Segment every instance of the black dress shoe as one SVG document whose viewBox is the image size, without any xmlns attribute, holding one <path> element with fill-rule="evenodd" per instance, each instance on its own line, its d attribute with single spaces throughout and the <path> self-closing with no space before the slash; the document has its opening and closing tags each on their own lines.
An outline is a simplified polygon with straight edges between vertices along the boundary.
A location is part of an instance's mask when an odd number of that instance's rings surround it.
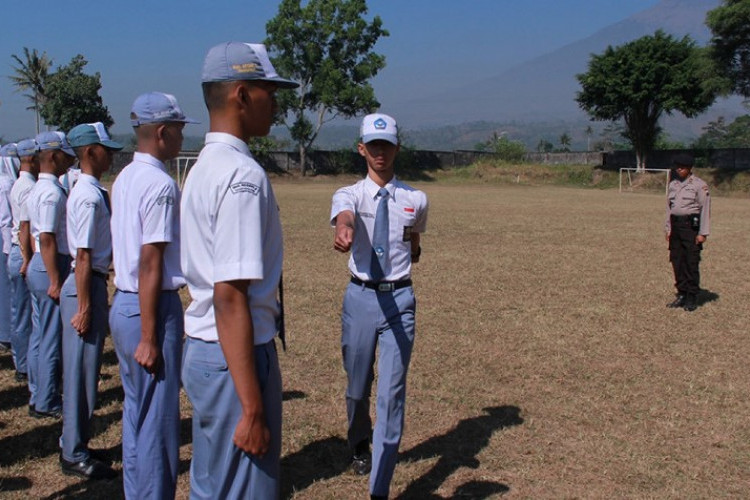
<svg viewBox="0 0 750 500">
<path fill-rule="evenodd" d="M 117 476 L 117 472 L 98 460 L 89 457 L 88 459 L 80 462 L 71 462 L 61 459 L 61 469 L 64 474 L 93 480 L 100 479 L 112 479 Z"/>
<path fill-rule="evenodd" d="M 690 312 L 695 311 L 697 308 L 697 301 L 695 296 L 693 295 L 688 295 L 685 300 L 684 305 L 684 310 Z"/>
<path fill-rule="evenodd" d="M 54 410 L 50 412 L 46 412 L 38 411 L 34 406 L 30 405 L 29 408 L 29 415 L 34 418 L 40 419 L 47 418 L 59 419 L 62 417 L 62 413 L 61 409 Z"/>
<path fill-rule="evenodd" d="M 677 294 L 675 300 L 668 304 L 667 303 L 667 307 L 672 308 L 679 308 L 684 307 L 686 299 L 686 295 L 684 294 Z"/>
<path fill-rule="evenodd" d="M 371 456 L 368 452 L 368 454 L 354 455 L 352 459 L 352 469 L 354 474 L 362 476 L 369 474 L 372 466 L 371 461 Z"/>
<path fill-rule="evenodd" d="M 18 382 L 24 382 L 28 380 L 28 376 L 27 373 L 20 372 L 16 371 L 15 376 L 15 381 Z"/>
<path fill-rule="evenodd" d="M 374 495 L 370 495 L 371 500 L 387 500 L 387 496 Z"/>
</svg>

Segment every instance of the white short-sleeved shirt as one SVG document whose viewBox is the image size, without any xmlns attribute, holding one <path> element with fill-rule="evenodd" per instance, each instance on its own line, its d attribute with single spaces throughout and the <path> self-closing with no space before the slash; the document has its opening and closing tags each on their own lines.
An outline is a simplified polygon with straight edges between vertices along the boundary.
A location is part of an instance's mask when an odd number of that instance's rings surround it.
<svg viewBox="0 0 750 500">
<path fill-rule="evenodd" d="M 182 204 L 181 227 L 183 236 L 182 267 L 193 300 L 185 312 L 185 329 L 188 336 L 208 341 L 218 341 L 213 301 L 214 283 L 250 279 L 248 294 L 256 345 L 267 343 L 275 337 L 280 310 L 277 295 L 282 268 L 283 254 L 282 236 L 278 205 L 271 185 L 264 171 L 252 157 L 245 143 L 232 135 L 221 133 L 207 133 L 204 147 L 187 177 Z"/>
<path fill-rule="evenodd" d="M 31 233 L 36 243 L 36 253 L 41 252 L 40 233 L 55 233 L 58 253 L 68 255 L 69 248 L 67 243 L 66 208 L 67 197 L 56 176 L 46 173 L 40 173 L 37 181 L 33 189 L 29 194 L 27 202 Z"/>
<path fill-rule="evenodd" d="M 12 234 L 13 221 L 10 194 L 13 184 L 13 179 L 8 175 L 4 173 L 0 173 L 0 233 L 2 236 L 2 252 L 6 254 L 10 253 Z"/>
<path fill-rule="evenodd" d="M 81 169 L 76 167 L 76 168 L 71 167 L 64 174 L 59 177 L 59 181 L 63 187 L 64 191 L 65 189 L 68 194 L 78 181 L 82 173 Z"/>
<path fill-rule="evenodd" d="M 111 230 L 115 274 L 114 283 L 118 289 L 130 292 L 138 292 L 138 273 L 141 247 L 146 244 L 167 243 L 164 252 L 162 290 L 177 290 L 185 284 L 180 267 L 180 240 L 179 213 L 180 193 L 176 182 L 169 176 L 163 163 L 149 154 L 136 152 L 133 161 L 124 168 L 117 177 L 113 185 L 111 201 L 112 205 Z"/>
<path fill-rule="evenodd" d="M 399 181 L 394 177 L 385 187 L 389 192 L 389 258 L 384 271 L 383 281 L 396 281 L 411 278 L 411 233 L 425 233 L 427 223 L 428 203 L 425 193 L 415 189 Z M 370 270 L 372 250 L 372 238 L 376 212 L 379 201 L 377 194 L 380 188 L 374 181 L 367 177 L 353 185 L 338 189 L 333 196 L 331 214 L 331 225 L 335 227 L 335 219 L 342 211 L 352 211 L 355 216 L 355 233 L 348 265 L 352 275 L 364 281 L 371 281 Z"/>
<path fill-rule="evenodd" d="M 4 173 L 10 177 L 14 180 L 18 177 L 18 173 L 20 165 L 20 161 L 18 158 L 8 157 L 1 157 L 0 162 L 2 162 L 2 173 Z"/>
<path fill-rule="evenodd" d="M 13 221 L 12 234 L 12 244 L 19 245 L 19 240 L 20 222 L 29 222 L 29 214 L 27 201 L 29 195 L 36 183 L 36 178 L 29 172 L 21 171 L 11 190 L 10 197 Z"/>
<path fill-rule="evenodd" d="M 69 249 L 73 260 L 70 267 L 75 268 L 75 258 L 79 248 L 91 250 L 92 270 L 107 274 L 112 258 L 112 248 L 110 222 L 110 213 L 106 205 L 102 186 L 96 178 L 82 172 L 77 182 L 71 190 L 67 203 L 67 225 Z"/>
</svg>

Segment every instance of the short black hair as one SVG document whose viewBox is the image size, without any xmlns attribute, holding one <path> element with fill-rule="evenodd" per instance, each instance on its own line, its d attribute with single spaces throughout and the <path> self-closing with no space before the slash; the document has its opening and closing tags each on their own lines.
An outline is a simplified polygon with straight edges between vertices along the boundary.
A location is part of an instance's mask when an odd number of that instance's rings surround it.
<svg viewBox="0 0 750 500">
<path fill-rule="evenodd" d="M 237 81 L 232 80 L 228 81 L 208 82 L 203 82 L 202 86 L 204 101 L 206 106 L 209 111 L 223 108 L 225 104 L 228 91 L 233 87 L 236 82 Z"/>
</svg>

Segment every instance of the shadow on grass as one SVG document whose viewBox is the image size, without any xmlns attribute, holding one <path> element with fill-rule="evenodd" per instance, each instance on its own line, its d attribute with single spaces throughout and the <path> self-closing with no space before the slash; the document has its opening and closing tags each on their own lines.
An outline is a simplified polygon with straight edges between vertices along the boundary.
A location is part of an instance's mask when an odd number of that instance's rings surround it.
<svg viewBox="0 0 750 500">
<path fill-rule="evenodd" d="M 696 298 L 697 305 L 700 306 L 704 305 L 704 304 L 718 300 L 720 296 L 716 293 L 705 289 L 701 289 Z"/>
<path fill-rule="evenodd" d="M 437 490 L 443 482 L 457 470 L 464 467 L 477 468 L 481 465 L 477 456 L 488 443 L 493 433 L 501 429 L 522 424 L 524 419 L 520 417 L 520 408 L 513 406 L 499 406 L 482 409 L 487 414 L 462 420 L 452 429 L 442 435 L 433 437 L 400 455 L 402 460 L 416 461 L 439 457 L 434 466 L 423 475 L 410 483 L 398 499 L 415 499 L 442 498 L 431 493 Z M 504 484 L 485 481 L 470 481 L 458 487 L 454 496 L 476 499 L 485 498 L 493 494 L 508 492 L 510 488 Z"/>
<path fill-rule="evenodd" d="M 310 443 L 296 452 L 281 458 L 281 475 L 283 479 L 281 487 L 281 498 L 290 498 L 294 493 L 305 489 L 317 481 L 331 478 L 340 475 L 346 471 L 349 466 L 350 451 L 345 440 L 338 437 L 330 437 Z"/>
<path fill-rule="evenodd" d="M 0 411 L 5 411 L 24 406 L 28 404 L 29 400 L 29 394 L 28 387 L 26 382 L 22 382 L 18 383 L 14 383 L 15 385 L 0 391 Z"/>
<path fill-rule="evenodd" d="M 86 481 L 82 480 L 46 497 L 42 497 L 42 500 L 59 500 L 72 498 L 114 500 L 123 498 L 122 481 L 121 474 L 115 478 L 110 480 L 102 480 Z"/>
<path fill-rule="evenodd" d="M 39 420 L 40 424 L 26 432 L 0 439 L 0 467 L 4 467 L 35 458 L 41 458 L 53 455 L 57 456 L 60 451 L 59 440 L 62 430 L 62 420 L 46 420 Z M 104 415 L 94 415 L 91 428 L 92 438 L 104 432 L 112 425 L 120 422 L 122 413 L 118 410 L 110 412 Z M 110 453 L 109 449 L 104 453 Z"/>
<path fill-rule="evenodd" d="M 10 370 L 15 371 L 15 367 L 13 363 L 12 355 L 11 355 L 10 351 L 5 351 L 0 354 L 0 370 Z"/>
<path fill-rule="evenodd" d="M 23 476 L 17 477 L 16 476 L 6 477 L 0 476 L 0 493 L 7 492 L 26 490 L 31 488 L 32 482 L 28 478 Z"/>
<path fill-rule="evenodd" d="M 293 390 L 291 391 L 283 391 L 282 398 L 283 401 L 288 401 L 296 399 L 304 399 L 306 396 L 305 392 Z"/>
</svg>

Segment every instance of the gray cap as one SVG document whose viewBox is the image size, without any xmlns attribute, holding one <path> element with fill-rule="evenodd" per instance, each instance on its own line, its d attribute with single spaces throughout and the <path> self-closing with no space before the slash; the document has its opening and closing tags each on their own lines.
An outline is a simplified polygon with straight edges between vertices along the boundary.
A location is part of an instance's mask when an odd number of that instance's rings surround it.
<svg viewBox="0 0 750 500">
<path fill-rule="evenodd" d="M 25 157 L 32 156 L 38 152 L 38 146 L 35 139 L 30 138 L 22 140 L 17 143 L 17 154 L 19 157 Z"/>
<path fill-rule="evenodd" d="M 134 102 L 131 109 L 131 125 L 135 127 L 146 124 L 155 123 L 175 122 L 190 123 L 200 123 L 192 118 L 186 117 L 173 95 L 160 92 L 150 92 L 138 96 Z"/>
<path fill-rule="evenodd" d="M 240 80 L 255 80 L 272 82 L 277 84 L 279 88 L 289 89 L 298 87 L 299 83 L 280 77 L 271 63 L 264 45 L 240 42 L 225 42 L 211 48 L 205 57 L 201 80 L 203 82 L 235 81 Z"/>
<path fill-rule="evenodd" d="M 61 150 L 68 155 L 74 157 L 75 154 L 68 142 L 64 133 L 59 131 L 50 131 L 46 132 L 43 132 L 37 135 L 35 139 L 38 146 L 39 151 L 50 150 Z"/>
</svg>

